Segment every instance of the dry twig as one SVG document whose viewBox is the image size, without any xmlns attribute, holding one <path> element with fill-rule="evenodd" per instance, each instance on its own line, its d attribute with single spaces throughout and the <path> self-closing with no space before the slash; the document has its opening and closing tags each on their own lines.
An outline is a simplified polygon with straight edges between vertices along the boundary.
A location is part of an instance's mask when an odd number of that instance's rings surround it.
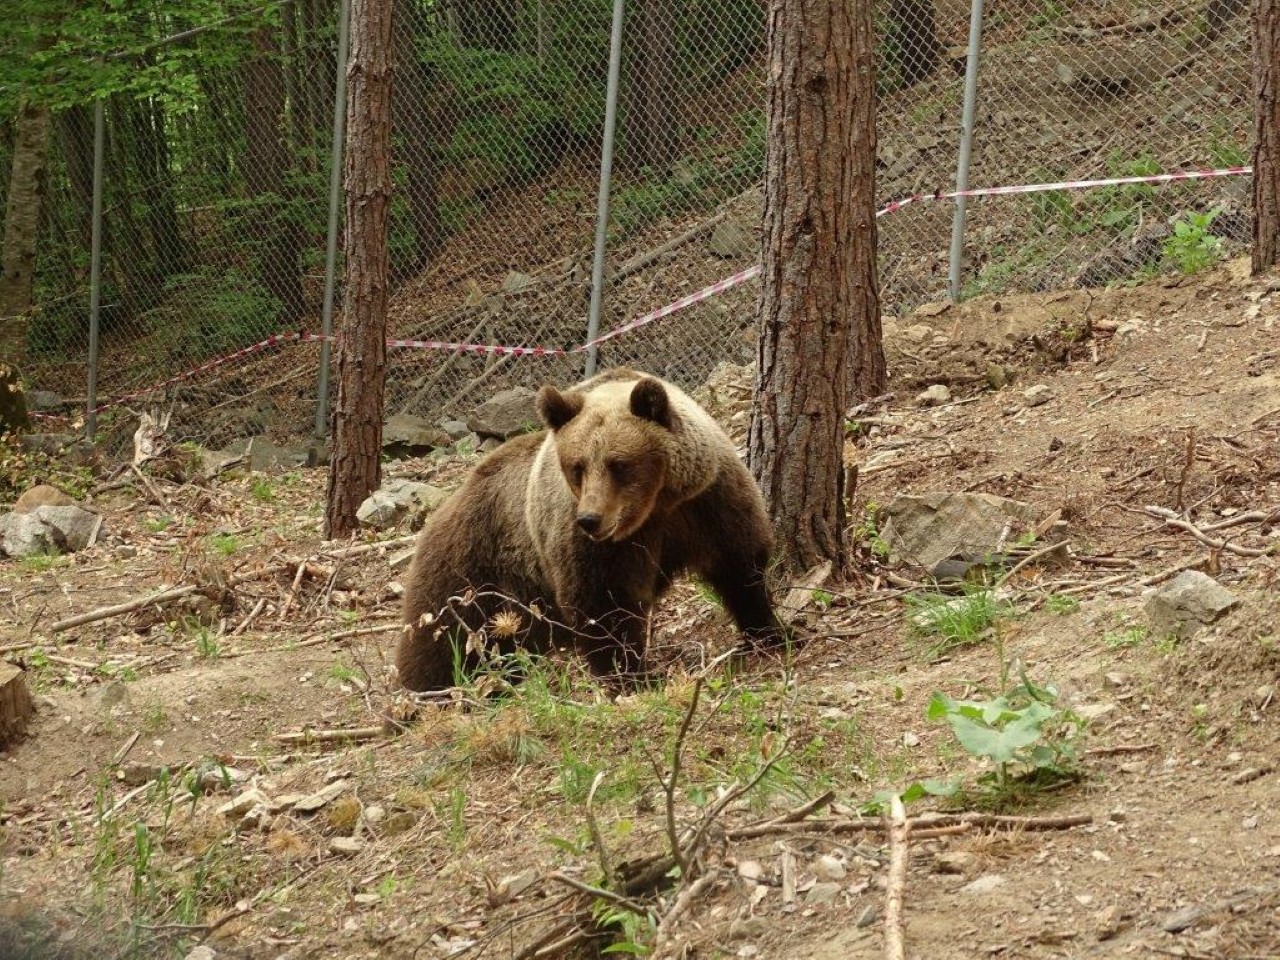
<svg viewBox="0 0 1280 960">
<path fill-rule="evenodd" d="M 891 798 L 889 824 L 890 856 L 887 880 L 884 916 L 884 950 L 885 960 L 905 960 L 903 909 L 904 892 L 909 852 L 910 827 L 901 798 L 896 794 Z"/>
</svg>

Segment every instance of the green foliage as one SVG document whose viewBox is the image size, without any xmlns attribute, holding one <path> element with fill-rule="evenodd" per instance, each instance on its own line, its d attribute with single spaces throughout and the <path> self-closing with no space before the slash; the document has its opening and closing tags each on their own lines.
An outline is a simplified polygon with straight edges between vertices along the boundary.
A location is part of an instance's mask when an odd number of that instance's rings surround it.
<svg viewBox="0 0 1280 960">
<path fill-rule="evenodd" d="M 70 465 L 41 451 L 25 449 L 18 435 L 0 431 L 0 503 L 11 503 L 30 487 L 43 483 L 53 485 L 75 499 L 83 499 L 96 480 L 88 467 Z"/>
<path fill-rule="evenodd" d="M 1076 612 L 1080 606 L 1079 599 L 1071 595 L 1053 594 L 1045 600 L 1045 609 L 1052 614 L 1063 616 Z"/>
<path fill-rule="evenodd" d="M 1139 645 L 1147 638 L 1148 632 L 1145 627 L 1134 625 L 1115 631 L 1108 631 L 1104 636 L 1104 644 L 1111 648 L 1125 648 Z"/>
<path fill-rule="evenodd" d="M 1224 255 L 1224 241 L 1210 232 L 1212 224 L 1221 211 L 1216 208 L 1203 213 L 1189 211 L 1184 213 L 1174 222 L 1172 235 L 1166 239 L 1163 249 L 1165 259 L 1183 273 L 1190 275 L 1203 271 L 1220 261 Z"/>
<path fill-rule="evenodd" d="M 988 700 L 954 700 L 942 693 L 935 693 L 928 708 L 928 719 L 947 722 L 960 745 L 971 755 L 991 764 L 991 769 L 979 778 L 979 787 L 999 800 L 1021 787 L 1041 787 L 1075 775 L 1077 763 L 1076 742 L 1085 724 L 1083 719 L 1070 711 L 1056 706 L 1057 692 L 1052 687 L 1037 687 L 1023 674 L 1022 683 L 1005 693 Z"/>
<path fill-rule="evenodd" d="M 1007 602 L 997 598 L 993 590 L 986 588 L 970 587 L 960 596 L 950 596 L 943 594 L 916 594 L 905 597 L 913 631 L 919 635 L 933 639 L 929 652 L 931 656 L 937 656 L 950 650 L 975 644 L 991 638 L 1000 621 L 1012 615 L 1012 608 Z"/>
</svg>

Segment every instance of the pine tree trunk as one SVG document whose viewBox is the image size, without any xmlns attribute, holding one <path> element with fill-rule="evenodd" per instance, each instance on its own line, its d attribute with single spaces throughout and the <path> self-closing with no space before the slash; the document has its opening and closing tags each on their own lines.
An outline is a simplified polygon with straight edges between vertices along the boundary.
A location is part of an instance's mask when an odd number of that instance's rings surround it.
<svg viewBox="0 0 1280 960">
<path fill-rule="evenodd" d="M 641 0 L 642 30 L 642 48 L 636 67 L 634 100 L 631 106 L 632 115 L 627 145 L 632 167 L 649 169 L 659 176 L 665 176 L 681 151 L 676 94 L 675 58 L 677 51 L 672 0 Z"/>
<path fill-rule="evenodd" d="M 351 12 L 351 55 L 348 71 L 347 135 L 344 174 L 346 202 L 344 307 L 338 328 L 338 395 L 335 410 L 334 444 L 330 463 L 326 537 L 348 537 L 357 527 L 356 512 L 361 502 L 379 485 L 386 350 L 385 341 L 389 275 L 388 227 L 392 185 L 391 172 L 392 28 L 394 0 L 353 0 Z"/>
<path fill-rule="evenodd" d="M 1277 87 L 1280 64 L 1280 0 L 1255 0 L 1253 10 L 1253 50 L 1255 141 L 1253 157 L 1253 230 L 1252 271 L 1255 275 L 1267 271 L 1280 262 L 1280 104 Z"/>
<path fill-rule="evenodd" d="M 306 309 L 301 284 L 299 260 L 302 244 L 301 230 L 286 208 L 286 173 L 291 159 L 287 142 L 285 80 L 274 26 L 266 25 L 256 31 L 253 37 L 253 55 L 246 67 L 245 144 L 244 169 L 248 194 L 257 200 L 256 215 L 245 226 L 254 229 L 261 251 L 260 277 L 264 288 L 280 305 L 282 320 L 287 323 L 297 319 Z"/>
<path fill-rule="evenodd" d="M 443 152 L 452 136 L 451 109 L 444 101 L 440 89 L 433 89 L 440 79 L 417 55 L 417 41 L 423 29 L 422 14 L 415 3 L 400 0 L 396 18 L 396 76 L 393 103 L 393 129 L 400 147 L 399 161 L 405 168 L 406 197 L 414 230 L 414 244 L 411 256 L 396 266 L 396 276 L 409 276 L 423 269 L 443 246 L 445 230 L 440 219 L 437 186 Z"/>
<path fill-rule="evenodd" d="M 873 42 L 871 0 L 770 0 L 768 21 L 767 140 L 762 281 L 756 398 L 750 432 L 749 461 L 773 517 L 782 561 L 791 569 L 806 569 L 829 559 L 837 571 L 845 568 L 843 476 L 843 417 L 851 391 L 877 393 L 884 383 L 875 256 L 874 159 L 875 154 Z"/>
<path fill-rule="evenodd" d="M 25 104 L 18 110 L 5 215 L 3 244 L 0 250 L 0 359 L 20 369 L 26 357 L 27 335 L 32 297 L 40 218 L 46 190 L 48 145 L 51 120 L 49 108 L 41 105 Z"/>
</svg>

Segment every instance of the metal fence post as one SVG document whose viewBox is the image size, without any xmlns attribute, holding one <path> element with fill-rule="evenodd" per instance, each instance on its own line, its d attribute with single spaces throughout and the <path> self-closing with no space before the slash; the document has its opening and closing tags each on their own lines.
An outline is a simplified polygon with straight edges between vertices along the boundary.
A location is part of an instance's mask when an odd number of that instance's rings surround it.
<svg viewBox="0 0 1280 960">
<path fill-rule="evenodd" d="M 96 432 L 96 415 L 100 343 L 102 223 L 105 135 L 105 100 L 99 96 L 95 104 L 94 115 L 93 175 L 91 210 L 91 236 L 89 334 L 87 379 L 86 438 L 93 442 Z"/>
<path fill-rule="evenodd" d="M 318 442 L 327 438 L 328 424 L 330 365 L 336 285 L 337 243 L 342 193 L 343 174 L 342 169 L 345 132 L 346 78 L 349 38 L 350 0 L 342 0 L 340 7 L 331 161 L 325 276 L 322 312 L 322 339 L 317 394 L 317 408 L 315 424 L 315 435 Z"/>
<path fill-rule="evenodd" d="M 956 181 L 956 191 L 967 190 L 975 110 L 982 28 L 983 0 L 972 0 L 966 68 L 962 121 Z M 964 251 L 964 237 L 966 213 L 966 197 L 956 197 L 950 251 L 949 288 L 950 297 L 953 302 L 959 302 Z"/>
<path fill-rule="evenodd" d="M 598 336 L 603 296 L 604 276 L 616 115 L 620 69 L 624 0 L 614 0 L 612 16 L 609 63 L 606 94 L 606 107 L 604 123 L 595 246 L 592 275 L 592 287 L 587 334 L 588 343 Z M 588 348 L 585 372 L 588 378 L 595 373 L 597 362 L 597 347 L 593 345 Z"/>
</svg>

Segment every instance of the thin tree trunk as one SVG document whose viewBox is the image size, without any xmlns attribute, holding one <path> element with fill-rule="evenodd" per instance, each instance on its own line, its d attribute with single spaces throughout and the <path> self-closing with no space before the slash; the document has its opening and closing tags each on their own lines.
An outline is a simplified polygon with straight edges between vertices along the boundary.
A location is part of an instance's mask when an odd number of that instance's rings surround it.
<svg viewBox="0 0 1280 960">
<path fill-rule="evenodd" d="M 325 530 L 328 538 L 347 537 L 357 528 L 357 507 L 379 485 L 383 396 L 386 361 L 386 318 L 389 277 L 388 233 L 391 190 L 391 129 L 393 13 L 395 0 L 353 0 L 351 14 L 351 56 L 348 70 L 347 138 L 344 174 L 346 199 L 345 283 L 338 349 L 338 389 Z"/>
<path fill-rule="evenodd" d="M 437 186 L 443 148 L 452 137 L 451 107 L 444 103 L 439 89 L 432 89 L 441 79 L 419 59 L 416 42 L 425 25 L 415 3 L 398 0 L 396 40 L 396 77 L 393 101 L 393 127 L 401 152 L 398 159 L 405 168 L 406 196 L 414 229 L 413 254 L 395 267 L 396 276 L 407 276 L 420 271 L 443 246 L 444 229 L 440 219 Z"/>
<path fill-rule="evenodd" d="M 68 182 L 72 199 L 74 232 L 80 248 L 86 252 L 90 245 L 93 174 L 94 111 L 92 106 L 76 105 L 59 112 L 57 126 L 62 142 L 62 153 L 66 159 Z"/>
<path fill-rule="evenodd" d="M 643 23 L 643 51 L 637 64 L 634 130 L 629 143 L 635 167 L 649 167 L 657 175 L 664 176 L 680 153 L 680 144 L 676 90 L 675 58 L 676 52 L 673 0 L 642 0 L 640 5 Z"/>
<path fill-rule="evenodd" d="M 768 19 L 767 141 L 762 284 L 756 398 L 750 431 L 749 461 L 774 519 L 781 556 L 787 567 L 804 569 L 830 559 L 837 570 L 845 568 L 843 476 L 843 417 L 853 383 L 863 392 L 878 392 L 885 376 L 879 324 L 875 254 L 874 167 L 875 145 L 871 0 L 770 0 Z"/>
<path fill-rule="evenodd" d="M 300 166 L 308 172 L 316 172 L 315 158 L 310 140 L 309 114 L 304 102 L 307 98 L 300 41 L 299 14 L 296 3 L 286 3 L 281 6 L 285 90 L 287 105 L 290 155 L 298 158 Z"/>
<path fill-rule="evenodd" d="M 26 358 L 27 334 L 30 317 L 40 219 L 47 183 L 48 144 L 51 121 L 49 108 L 26 102 L 18 110 L 6 207 L 3 243 L 0 253 L 0 359 L 19 369 Z"/>
<path fill-rule="evenodd" d="M 253 55 L 246 68 L 245 135 L 244 171 L 249 195 L 257 201 L 255 217 L 245 225 L 253 226 L 262 242 L 261 282 L 269 294 L 279 303 L 283 321 L 292 322 L 305 311 L 299 264 L 302 241 L 300 228 L 286 209 L 286 174 L 290 157 L 287 145 L 285 81 L 274 26 L 266 25 L 257 30 L 253 37 Z"/>
<path fill-rule="evenodd" d="M 1253 50 L 1255 141 L 1253 157 L 1253 230 L 1252 271 L 1255 275 L 1267 271 L 1280 262 L 1280 101 L 1277 89 L 1277 71 L 1280 67 L 1280 0 L 1254 0 L 1253 17 Z"/>
</svg>

